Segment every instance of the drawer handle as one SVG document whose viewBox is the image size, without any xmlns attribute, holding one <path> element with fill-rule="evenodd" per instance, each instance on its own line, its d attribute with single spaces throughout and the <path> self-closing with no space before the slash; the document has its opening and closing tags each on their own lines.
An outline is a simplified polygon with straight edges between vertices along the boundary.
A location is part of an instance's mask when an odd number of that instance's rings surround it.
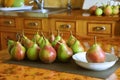
<svg viewBox="0 0 120 80">
<path fill-rule="evenodd" d="M 103 31 L 107 29 L 103 26 L 104 27 L 95 27 L 94 26 L 93 31 Z"/>
<path fill-rule="evenodd" d="M 38 23 L 33 22 L 31 23 L 27 24 L 30 26 L 38 26 Z"/>
<path fill-rule="evenodd" d="M 65 29 L 66 28 L 70 29 L 71 27 L 71 25 L 69 24 L 62 24 L 64 25 L 60 25 L 60 27 Z"/>
<path fill-rule="evenodd" d="M 4 21 L 4 24 L 11 25 L 12 23 L 12 21 Z"/>
</svg>

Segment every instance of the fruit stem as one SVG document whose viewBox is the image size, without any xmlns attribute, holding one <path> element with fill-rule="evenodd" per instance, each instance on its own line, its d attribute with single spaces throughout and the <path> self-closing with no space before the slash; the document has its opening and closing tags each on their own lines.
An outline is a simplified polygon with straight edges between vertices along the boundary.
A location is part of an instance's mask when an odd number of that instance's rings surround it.
<svg viewBox="0 0 120 80">
<path fill-rule="evenodd" d="M 96 38 L 98 37 L 94 36 L 94 41 L 95 45 L 97 42 Z"/>
</svg>

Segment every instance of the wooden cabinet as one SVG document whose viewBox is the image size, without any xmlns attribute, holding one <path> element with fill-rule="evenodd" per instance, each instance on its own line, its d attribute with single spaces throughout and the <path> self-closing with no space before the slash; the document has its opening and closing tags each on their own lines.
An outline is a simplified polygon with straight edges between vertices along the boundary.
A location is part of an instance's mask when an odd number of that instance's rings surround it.
<svg viewBox="0 0 120 80">
<path fill-rule="evenodd" d="M 0 42 L 1 46 L 0 44 L 0 49 L 4 49 L 7 48 L 7 39 L 11 39 L 16 40 L 16 36 L 17 32 L 19 32 L 21 29 L 20 25 L 21 27 L 20 23 L 21 19 L 20 18 L 8 17 L 0 17 Z"/>
<path fill-rule="evenodd" d="M 31 39 L 32 39 L 34 34 L 39 30 L 39 32 L 43 32 L 46 36 L 48 34 L 48 30 L 49 30 L 48 26 L 49 22 L 48 24 L 48 19 L 40 18 L 34 18 L 24 17 L 26 18 L 22 17 L 7 17 L 3 18 L 5 17 L 0 17 L 0 44 L 1 42 L 0 47 L 0 49 L 4 49 L 7 48 L 7 40 L 5 39 L 11 39 L 16 40 L 16 38 L 17 34 L 21 34 L 24 30 L 25 37 L 26 36 Z"/>
<path fill-rule="evenodd" d="M 68 38 L 70 34 L 70 32 L 71 30 L 74 35 L 76 32 L 76 20 L 60 19 L 51 19 L 50 22 L 51 22 L 51 26 L 50 30 L 51 30 L 55 33 L 53 34 L 57 33 L 58 29 L 60 33 L 64 35 L 61 35 L 65 38 Z"/>
<path fill-rule="evenodd" d="M 1 32 L 1 36 L 0 34 L 1 38 L 1 49 L 6 49 L 7 47 L 7 40 L 10 39 L 17 41 L 17 35 L 16 37 L 17 32 Z"/>
<path fill-rule="evenodd" d="M 78 21 L 78 26 L 79 24 L 78 28 L 77 33 L 82 36 L 95 36 L 93 35 L 100 36 L 106 36 L 110 37 L 115 35 L 114 30 L 115 32 L 115 29 L 116 25 L 115 27 L 116 22 L 114 21 L 96 21 L 90 20 L 92 21 L 88 21 L 82 20 L 84 21 Z"/>
</svg>

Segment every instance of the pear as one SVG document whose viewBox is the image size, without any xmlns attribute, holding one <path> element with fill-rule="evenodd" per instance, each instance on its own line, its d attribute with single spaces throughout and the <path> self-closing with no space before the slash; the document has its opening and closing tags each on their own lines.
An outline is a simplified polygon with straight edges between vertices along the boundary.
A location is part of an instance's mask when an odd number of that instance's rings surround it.
<svg viewBox="0 0 120 80">
<path fill-rule="evenodd" d="M 73 53 L 72 49 L 67 46 L 67 44 L 61 43 L 59 43 L 59 46 L 57 52 L 57 59 L 62 62 L 67 62 L 72 58 L 70 57 L 74 54 Z"/>
<path fill-rule="evenodd" d="M 25 58 L 25 54 L 26 50 L 22 44 L 18 41 L 16 42 L 15 42 L 13 47 L 11 49 L 11 53 L 10 51 L 11 55 L 11 58 L 15 60 L 18 60 L 19 61 L 24 59 Z"/>
<path fill-rule="evenodd" d="M 71 50 L 72 48 L 74 55 L 75 53 L 84 52 L 84 48 L 80 42 L 80 41 L 76 39 L 72 45 L 71 46 Z"/>
<path fill-rule="evenodd" d="M 76 38 L 73 36 L 72 32 L 69 33 L 71 33 L 70 36 L 66 42 L 68 46 L 71 46 L 74 42 Z"/>
<path fill-rule="evenodd" d="M 44 37 L 45 41 L 45 45 L 44 46 L 39 53 L 39 57 L 42 62 L 45 63 L 53 63 L 56 59 L 57 54 L 55 50 L 50 43 L 49 40 L 48 40 L 45 38 Z"/>
<path fill-rule="evenodd" d="M 113 6 L 112 10 L 112 14 L 115 15 L 119 14 L 119 6 L 117 5 L 115 6 Z"/>
<path fill-rule="evenodd" d="M 89 10 L 89 11 L 91 15 L 95 14 L 96 8 L 97 10 L 97 5 L 94 5 L 90 7 Z"/>
<path fill-rule="evenodd" d="M 95 11 L 95 15 L 97 16 L 101 16 L 103 13 L 103 12 L 102 8 L 98 7 Z"/>
<path fill-rule="evenodd" d="M 27 57 L 28 59 L 33 61 L 38 59 L 39 57 L 38 58 L 39 54 L 40 48 L 35 41 L 34 43 L 29 49 L 28 47 L 27 53 Z"/>
<path fill-rule="evenodd" d="M 55 39 L 55 34 L 54 36 L 53 32 L 51 32 L 49 37 L 49 41 L 52 43 Z"/>
<path fill-rule="evenodd" d="M 56 36 L 54 41 L 50 44 L 52 44 L 52 46 L 54 46 L 58 43 L 57 42 L 61 40 L 61 35 L 60 37 L 59 29 L 58 32 L 57 36 Z"/>
<path fill-rule="evenodd" d="M 104 62 L 106 57 L 105 54 L 105 53 L 99 44 L 98 45 L 96 41 L 88 50 L 86 53 L 86 58 L 88 62 L 99 63 Z"/>
<path fill-rule="evenodd" d="M 103 11 L 104 15 L 108 16 L 112 15 L 113 10 L 112 12 L 112 6 L 111 5 L 107 5 L 105 6 Z"/>
<path fill-rule="evenodd" d="M 39 38 L 38 43 L 39 47 L 42 48 L 44 47 L 45 43 L 45 38 L 44 40 L 45 37 L 43 33 L 40 34 L 43 35 Z M 46 40 L 49 42 L 47 38 Z"/>
<path fill-rule="evenodd" d="M 57 53 L 60 43 L 63 43 L 67 45 L 65 40 L 62 38 L 61 39 L 61 40 L 57 42 L 55 46 L 54 45 L 54 49 L 56 50 Z"/>
<path fill-rule="evenodd" d="M 8 51 L 11 55 L 11 50 L 14 45 L 15 41 L 10 39 L 7 41 Z"/>
<path fill-rule="evenodd" d="M 27 49 L 31 47 L 34 43 L 33 41 L 28 38 L 24 35 L 23 34 L 21 41 L 22 39 L 22 42 L 23 46 Z"/>
<path fill-rule="evenodd" d="M 40 37 L 39 32 L 38 30 L 35 35 L 34 33 L 34 36 L 32 40 L 32 41 L 37 43 L 38 45 L 38 41 Z"/>
</svg>

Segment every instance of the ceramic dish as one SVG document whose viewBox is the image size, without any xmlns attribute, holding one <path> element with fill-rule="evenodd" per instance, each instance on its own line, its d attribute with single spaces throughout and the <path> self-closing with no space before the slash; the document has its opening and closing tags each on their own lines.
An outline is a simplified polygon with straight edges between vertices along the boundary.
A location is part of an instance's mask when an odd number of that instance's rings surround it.
<svg viewBox="0 0 120 80">
<path fill-rule="evenodd" d="M 84 68 L 97 71 L 105 70 L 111 67 L 115 64 L 118 59 L 114 54 L 106 53 L 106 58 L 105 62 L 101 63 L 89 63 L 86 59 L 86 52 L 80 52 L 82 53 L 77 53 L 72 56 L 72 57 L 75 62 L 75 63 Z"/>
</svg>

